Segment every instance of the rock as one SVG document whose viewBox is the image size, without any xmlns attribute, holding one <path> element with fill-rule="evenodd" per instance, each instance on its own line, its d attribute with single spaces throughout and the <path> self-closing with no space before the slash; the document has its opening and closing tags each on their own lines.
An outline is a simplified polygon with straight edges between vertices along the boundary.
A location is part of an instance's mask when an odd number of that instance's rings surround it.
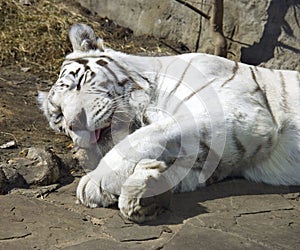
<svg viewBox="0 0 300 250">
<path fill-rule="evenodd" d="M 13 140 L 14 141 L 10 141 L 0 146 L 0 149 L 8 149 L 13 148 L 17 146 L 15 141 Z"/>
<path fill-rule="evenodd" d="M 0 166 L 0 194 L 5 194 L 9 191 L 14 188 L 28 188 L 28 185 L 26 181 L 23 177 L 23 176 L 18 173 L 16 169 L 12 167 L 8 164 L 3 164 L 1 165 Z"/>
<path fill-rule="evenodd" d="M 83 171 L 87 171 L 93 170 L 98 166 L 101 156 L 101 154 L 97 146 L 93 148 L 88 149 L 76 148 L 72 149 L 72 155 L 73 159 L 77 161 L 79 166 L 81 167 Z"/>
<path fill-rule="evenodd" d="M 7 180 L 5 175 L 2 169 L 0 167 L 0 193 L 1 195 L 6 193 L 7 191 Z"/>
<path fill-rule="evenodd" d="M 15 189 L 10 192 L 10 194 L 15 194 L 25 196 L 32 198 L 39 198 L 43 199 L 43 198 L 47 197 L 48 194 L 57 190 L 61 185 L 59 184 L 54 184 L 47 186 L 37 187 L 29 189 L 25 189 L 19 188 L 21 189 Z"/>
<path fill-rule="evenodd" d="M 28 149 L 27 153 L 26 158 L 18 158 L 11 161 L 19 173 L 25 178 L 26 182 L 30 185 L 34 185 L 43 186 L 52 184 L 58 181 L 61 176 L 61 171 L 60 169 L 62 165 L 61 161 L 58 156 L 55 155 L 54 152 L 49 149 L 35 148 L 33 147 Z"/>
<path fill-rule="evenodd" d="M 298 1 L 274 1 L 270 0 L 262 1 L 258 0 L 248 1 L 244 0 L 240 1 L 224 0 L 224 13 L 223 28 L 225 37 L 227 38 L 229 49 L 228 57 L 234 60 L 257 65 L 264 63 L 270 68 L 300 69 L 299 52 L 299 41 L 300 37 L 299 26 L 299 17 L 300 9 L 297 7 Z M 118 24 L 131 29 L 135 35 L 152 35 L 160 39 L 165 39 L 173 41 L 178 45 L 183 43 L 191 53 L 195 51 L 209 53 L 213 53 L 213 45 L 210 33 L 209 21 L 183 3 L 179 3 L 179 1 L 143 0 L 116 0 L 112 1 L 108 0 L 96 1 L 76 0 L 85 7 L 101 16 L 113 20 Z M 207 15 L 211 15 L 211 1 L 186 1 Z"/>
<path fill-rule="evenodd" d="M 2 164 L 0 166 L 0 194 L 5 194 L 9 191 L 15 188 L 27 188 L 30 186 L 45 186 L 50 185 L 55 183 L 62 177 L 63 173 L 62 169 L 63 165 L 59 157 L 54 154 L 50 149 L 46 149 L 36 148 L 32 147 L 21 152 L 24 157 L 14 158 L 8 161 L 8 163 Z"/>
<path fill-rule="evenodd" d="M 58 156 L 54 152 L 49 149 L 36 148 L 32 147 L 20 152 L 21 157 L 10 159 L 6 164 L 0 164 L 0 194 L 5 194 L 11 190 L 15 188 L 27 188 L 30 186 L 45 186 L 53 184 L 57 182 L 64 174 L 63 164 Z"/>
</svg>

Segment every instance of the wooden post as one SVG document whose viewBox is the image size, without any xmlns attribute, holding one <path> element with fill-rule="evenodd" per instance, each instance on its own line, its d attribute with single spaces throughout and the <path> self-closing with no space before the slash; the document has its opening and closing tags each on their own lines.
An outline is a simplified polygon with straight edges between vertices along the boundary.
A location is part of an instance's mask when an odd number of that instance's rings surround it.
<svg viewBox="0 0 300 250">
<path fill-rule="evenodd" d="M 210 26 L 212 39 L 215 47 L 214 54 L 219 56 L 226 57 L 227 55 L 227 42 L 224 36 L 223 31 L 223 0 L 212 0 L 212 13 L 210 19 Z"/>
</svg>

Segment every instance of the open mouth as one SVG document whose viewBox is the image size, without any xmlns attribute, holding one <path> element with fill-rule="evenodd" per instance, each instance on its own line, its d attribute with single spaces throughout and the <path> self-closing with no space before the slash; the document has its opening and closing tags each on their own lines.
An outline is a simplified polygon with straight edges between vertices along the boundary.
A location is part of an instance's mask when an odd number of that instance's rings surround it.
<svg viewBox="0 0 300 250">
<path fill-rule="evenodd" d="M 96 131 L 95 129 L 95 143 L 99 141 L 101 134 L 101 129 L 97 129 Z"/>
<path fill-rule="evenodd" d="M 108 124 L 102 128 L 97 129 L 94 131 L 94 135 L 91 135 L 91 140 L 89 141 L 93 144 L 96 144 L 100 139 L 108 134 L 110 130 L 110 124 Z"/>
</svg>

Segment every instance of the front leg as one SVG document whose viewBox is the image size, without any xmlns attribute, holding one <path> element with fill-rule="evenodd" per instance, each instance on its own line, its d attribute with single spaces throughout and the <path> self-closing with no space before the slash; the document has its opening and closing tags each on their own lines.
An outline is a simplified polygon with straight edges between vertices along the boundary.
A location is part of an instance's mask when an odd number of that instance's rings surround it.
<svg viewBox="0 0 300 250">
<path fill-rule="evenodd" d="M 122 185 L 133 170 L 136 164 L 132 161 L 129 161 L 119 153 L 117 149 L 113 149 L 104 157 L 103 157 L 96 169 L 90 172 L 82 177 L 78 185 L 76 194 L 77 198 L 77 203 L 80 203 L 88 207 L 94 208 L 97 207 L 107 207 L 116 203 L 121 192 Z"/>
<path fill-rule="evenodd" d="M 119 207 L 123 215 L 135 221 L 140 222 L 156 216 L 161 209 L 168 206 L 170 195 L 169 191 L 175 187 L 184 177 L 189 171 L 192 166 L 197 155 L 197 147 L 190 146 L 194 143 L 199 144 L 197 133 L 190 133 L 193 130 L 185 130 L 190 132 L 184 135 L 185 139 L 183 140 L 180 128 L 174 124 L 174 119 L 168 122 L 157 124 L 152 124 L 136 131 L 114 147 L 113 149 L 104 156 L 96 169 L 83 177 L 78 186 L 77 191 L 77 197 L 79 202 L 89 207 L 108 206 L 117 202 L 119 197 Z M 187 142 L 186 145 L 182 145 L 182 140 Z M 178 164 L 177 158 L 181 159 L 180 164 Z M 181 160 L 186 158 L 186 162 Z"/>
</svg>

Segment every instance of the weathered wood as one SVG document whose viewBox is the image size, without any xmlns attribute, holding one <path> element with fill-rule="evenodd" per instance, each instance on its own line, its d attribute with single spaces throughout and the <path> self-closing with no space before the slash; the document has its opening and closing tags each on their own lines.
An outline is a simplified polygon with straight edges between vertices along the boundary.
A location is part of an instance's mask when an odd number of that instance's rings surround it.
<svg viewBox="0 0 300 250">
<path fill-rule="evenodd" d="M 212 0 L 212 13 L 210 19 L 210 26 L 212 39 L 215 47 L 214 54 L 219 56 L 226 57 L 227 57 L 227 42 L 224 36 L 223 31 L 223 19 L 224 7 L 223 0 Z"/>
</svg>

